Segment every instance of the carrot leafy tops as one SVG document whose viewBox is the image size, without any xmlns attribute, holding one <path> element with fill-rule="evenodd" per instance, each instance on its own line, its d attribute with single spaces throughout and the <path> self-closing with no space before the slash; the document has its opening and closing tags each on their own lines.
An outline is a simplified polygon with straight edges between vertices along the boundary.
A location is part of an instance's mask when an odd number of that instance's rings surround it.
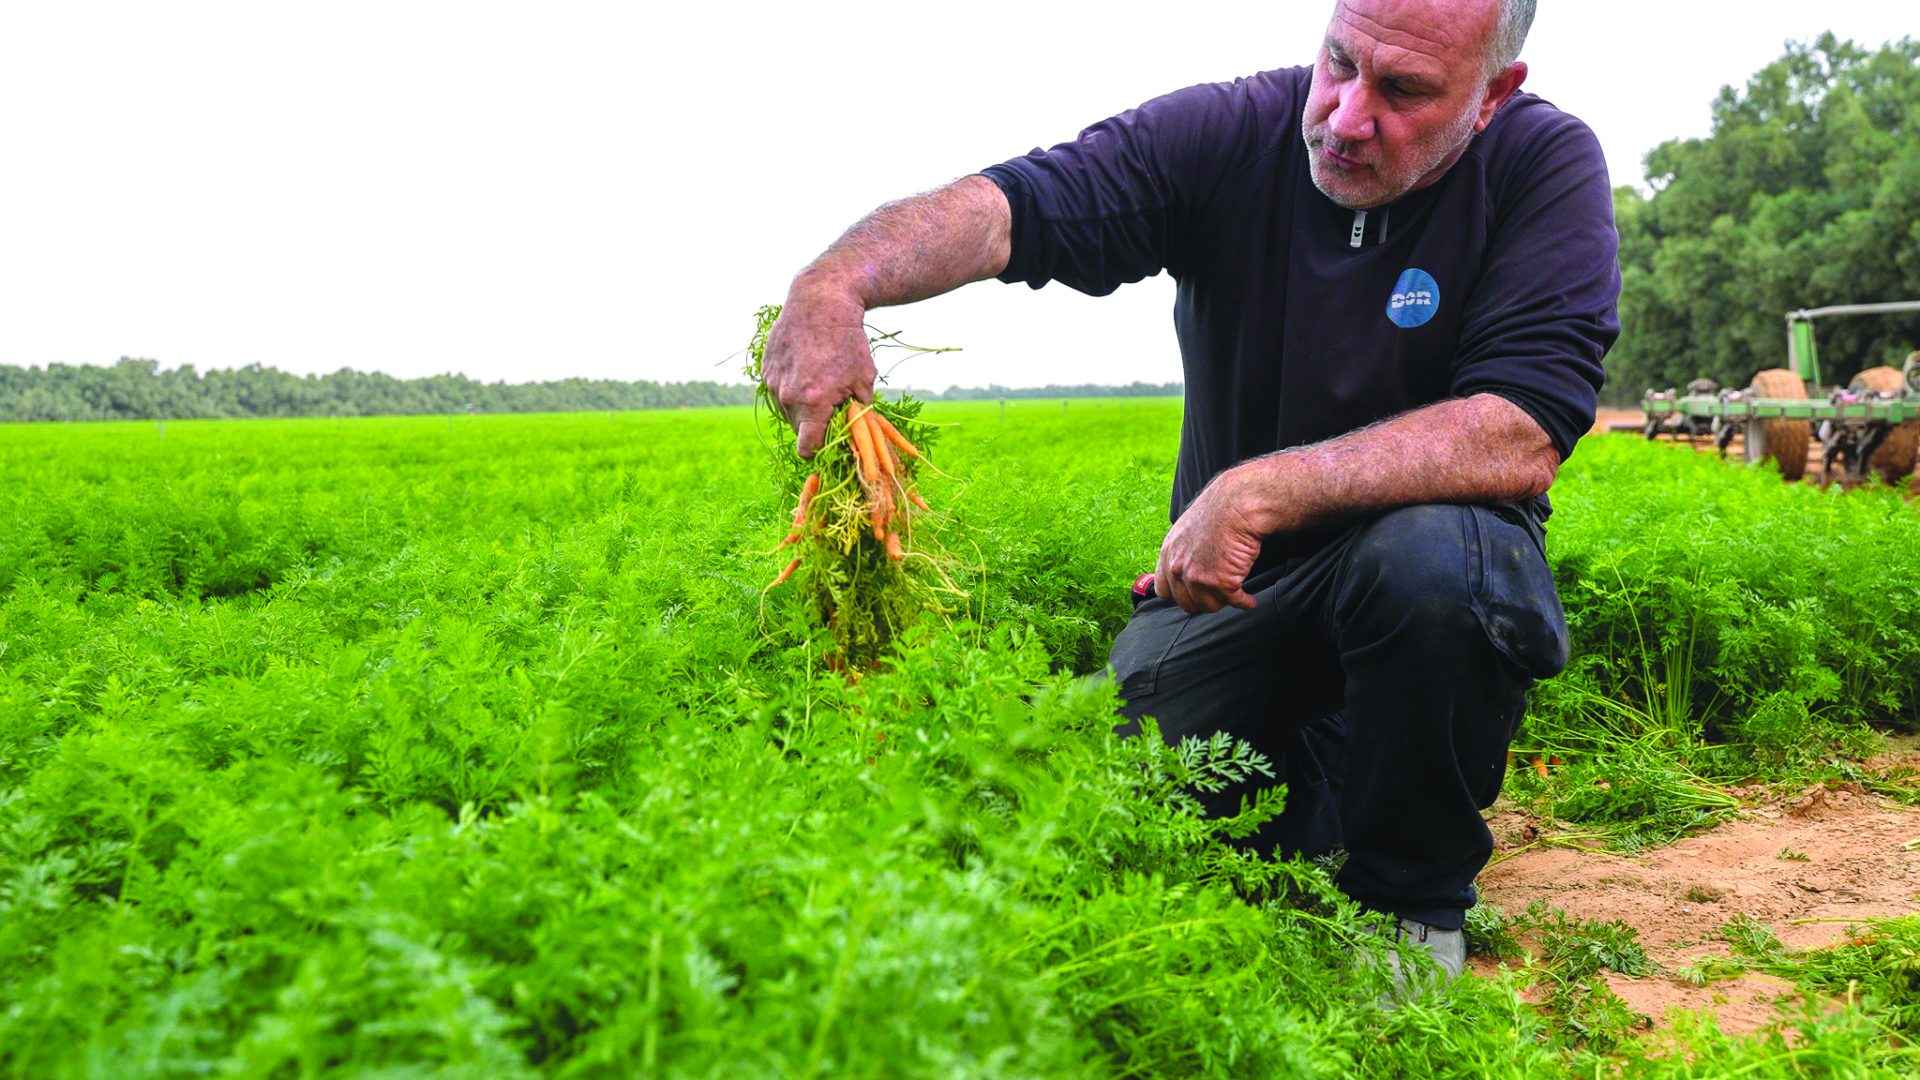
<svg viewBox="0 0 1920 1080">
<path fill-rule="evenodd" d="M 933 512 L 917 485 L 923 469 L 943 476 L 922 451 L 939 433 L 919 420 L 920 403 L 902 395 L 893 401 L 876 391 L 872 405 L 848 400 L 833 414 L 824 445 L 809 462 L 794 451 L 794 432 L 761 383 L 756 401 L 775 426 L 774 453 L 783 488 L 796 501 L 790 529 L 774 552 L 795 552 L 766 590 L 790 583 L 816 624 L 828 627 L 835 643 L 828 664 L 854 672 L 869 670 L 884 659 L 898 634 L 919 617 L 948 617 L 967 596 L 952 580 L 956 561 L 938 542 L 946 520 Z M 756 330 L 747 351 L 747 375 L 759 384 L 767 338 L 782 309 L 771 304 L 756 312 Z M 905 346 L 895 335 L 871 332 L 870 347 L 903 347 L 918 352 L 948 351 Z"/>
</svg>

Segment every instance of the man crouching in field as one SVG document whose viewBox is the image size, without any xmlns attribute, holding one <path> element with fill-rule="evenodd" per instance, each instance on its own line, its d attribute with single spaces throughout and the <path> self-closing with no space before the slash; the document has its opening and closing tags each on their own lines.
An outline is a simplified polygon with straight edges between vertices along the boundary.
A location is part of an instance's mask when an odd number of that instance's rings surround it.
<svg viewBox="0 0 1920 1080">
<path fill-rule="evenodd" d="M 810 456 L 841 401 L 870 400 L 874 371 L 863 326 L 866 309 L 929 297 L 989 277 L 1100 294 L 1165 269 L 1179 282 L 1174 325 L 1184 364 L 1186 408 L 1168 532 L 1148 597 L 1114 644 L 1110 662 L 1130 721 L 1151 714 L 1168 741 L 1225 730 L 1274 760 L 1290 786 L 1285 812 L 1249 844 L 1312 854 L 1345 845 L 1338 885 L 1365 906 L 1388 913 L 1452 975 L 1464 966 L 1463 922 L 1493 842 L 1479 811 L 1495 800 L 1529 687 L 1567 662 L 1566 627 L 1544 552 L 1545 491 L 1593 418 L 1603 356 L 1617 335 L 1618 268 L 1608 179 L 1599 146 L 1583 123 L 1520 89 L 1528 68 L 1516 59 L 1533 15 L 1533 0 L 1339 0 L 1314 64 L 1178 91 L 1086 129 L 1075 141 L 1024 156 L 870 214 L 796 277 L 766 353 L 765 378 Z M 1243 789 L 1211 796 L 1210 813 L 1237 809 Z"/>
</svg>

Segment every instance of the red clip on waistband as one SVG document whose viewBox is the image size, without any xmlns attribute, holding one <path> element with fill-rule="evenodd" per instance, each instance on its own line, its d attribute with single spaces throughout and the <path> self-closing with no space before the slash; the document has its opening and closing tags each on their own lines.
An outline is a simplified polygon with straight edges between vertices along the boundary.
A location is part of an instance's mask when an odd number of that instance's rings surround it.
<svg viewBox="0 0 1920 1080">
<path fill-rule="evenodd" d="M 1136 597 L 1145 598 L 1154 596 L 1155 575 L 1151 571 L 1138 576 L 1132 586 L 1132 592 Z"/>
</svg>

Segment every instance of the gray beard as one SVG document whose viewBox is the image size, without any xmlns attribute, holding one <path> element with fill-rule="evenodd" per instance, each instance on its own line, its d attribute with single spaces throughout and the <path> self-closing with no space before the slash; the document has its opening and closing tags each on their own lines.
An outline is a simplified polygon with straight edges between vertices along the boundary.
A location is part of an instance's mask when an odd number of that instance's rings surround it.
<svg viewBox="0 0 1920 1080">
<path fill-rule="evenodd" d="M 1393 184 L 1382 184 L 1381 189 L 1354 195 L 1337 195 L 1329 190 L 1318 166 L 1318 153 L 1331 138 L 1322 131 L 1316 135 L 1303 124 L 1303 141 L 1308 148 L 1309 172 L 1315 187 L 1332 202 L 1346 209 L 1369 209 L 1394 202 L 1406 194 L 1451 156 L 1464 153 L 1466 148 L 1477 135 L 1474 128 L 1478 106 L 1468 108 L 1447 128 L 1438 133 L 1432 153 L 1422 154 L 1416 164 L 1418 169 L 1405 179 L 1383 177 L 1376 170 L 1373 174 L 1382 181 L 1393 179 Z M 1422 144 L 1409 148 L 1410 153 L 1428 149 Z"/>
</svg>

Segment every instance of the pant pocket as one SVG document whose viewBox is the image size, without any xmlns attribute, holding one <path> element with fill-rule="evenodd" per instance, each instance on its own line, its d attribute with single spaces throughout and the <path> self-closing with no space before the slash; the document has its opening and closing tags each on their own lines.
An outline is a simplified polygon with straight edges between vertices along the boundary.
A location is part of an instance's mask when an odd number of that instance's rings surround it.
<svg viewBox="0 0 1920 1080">
<path fill-rule="evenodd" d="M 1154 693 L 1161 667 L 1193 620 L 1171 600 L 1155 597 L 1138 604 L 1127 624 L 1116 638 L 1110 652 L 1109 666 L 1120 696 L 1129 705 L 1137 698 L 1146 698 Z M 1130 717 L 1138 717 L 1138 712 L 1123 706 L 1123 712 Z"/>
<path fill-rule="evenodd" d="M 1489 640 L 1504 657 L 1532 679 L 1545 679 L 1562 671 L 1569 658 L 1569 638 L 1564 613 L 1544 550 L 1544 540 L 1531 528 L 1512 517 L 1524 513 L 1516 508 L 1465 506 L 1469 536 L 1474 540 L 1468 553 L 1473 608 Z"/>
</svg>

